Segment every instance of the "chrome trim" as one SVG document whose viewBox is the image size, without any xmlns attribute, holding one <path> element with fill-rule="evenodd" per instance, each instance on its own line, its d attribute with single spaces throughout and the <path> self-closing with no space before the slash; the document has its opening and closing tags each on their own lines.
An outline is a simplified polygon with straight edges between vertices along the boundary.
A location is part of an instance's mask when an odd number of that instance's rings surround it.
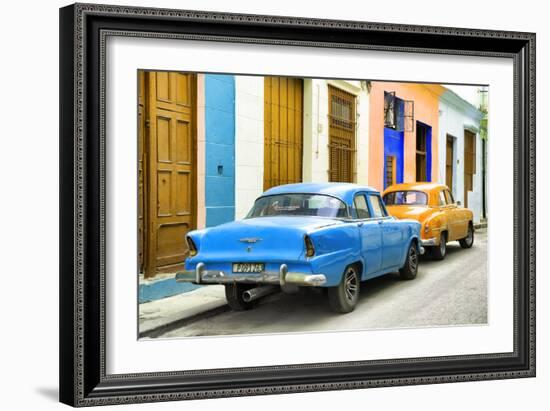
<svg viewBox="0 0 550 411">
<path fill-rule="evenodd" d="M 262 238 L 255 237 L 253 238 L 243 238 L 239 239 L 240 242 L 251 243 L 255 243 L 259 241 L 262 241 Z"/>
<path fill-rule="evenodd" d="M 193 271 L 187 270 L 176 274 L 175 278 L 177 282 L 192 282 L 198 284 L 228 284 L 237 283 L 260 284 L 269 284 L 282 286 L 286 284 L 304 286 L 323 286 L 326 282 L 326 276 L 323 274 L 314 274 L 298 272 L 289 272 L 285 263 L 281 265 L 278 272 L 248 273 L 229 274 L 222 271 L 214 270 L 206 270 L 204 263 L 198 263 L 197 268 Z"/>
<path fill-rule="evenodd" d="M 288 268 L 286 264 L 281 264 L 280 268 L 279 269 L 279 282 L 281 287 L 283 287 L 286 283 L 286 276 L 288 272 Z"/>
<path fill-rule="evenodd" d="M 428 239 L 421 239 L 421 246 L 425 247 L 430 246 L 436 246 L 436 240 L 435 238 L 432 238 Z"/>
<path fill-rule="evenodd" d="M 196 271 L 190 271 L 186 270 L 186 271 L 176 273 L 175 280 L 178 282 L 191 282 L 196 283 Z"/>
<path fill-rule="evenodd" d="M 196 280 L 196 284 L 200 284 L 201 282 L 202 271 L 204 270 L 204 263 L 201 262 L 197 264 L 195 271 Z"/>
</svg>

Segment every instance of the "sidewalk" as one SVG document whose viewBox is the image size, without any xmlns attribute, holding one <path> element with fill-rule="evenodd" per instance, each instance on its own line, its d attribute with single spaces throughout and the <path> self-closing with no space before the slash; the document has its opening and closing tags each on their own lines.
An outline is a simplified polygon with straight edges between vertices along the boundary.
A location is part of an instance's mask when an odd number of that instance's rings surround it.
<svg viewBox="0 0 550 411">
<path fill-rule="evenodd" d="M 165 298 L 139 304 L 139 334 L 140 338 L 147 337 L 154 337 L 158 334 L 164 332 L 168 329 L 176 328 L 199 317 L 202 318 L 229 310 L 230 309 L 226 302 L 224 285 L 210 285 L 201 287 L 191 291 Z"/>
<path fill-rule="evenodd" d="M 144 278 L 143 274 L 140 274 L 139 279 L 139 303 L 141 304 L 189 292 L 197 289 L 201 287 L 193 283 L 181 282 L 175 282 L 175 273 L 167 273 L 165 274 L 158 274 L 154 277 L 150 279 Z"/>
</svg>

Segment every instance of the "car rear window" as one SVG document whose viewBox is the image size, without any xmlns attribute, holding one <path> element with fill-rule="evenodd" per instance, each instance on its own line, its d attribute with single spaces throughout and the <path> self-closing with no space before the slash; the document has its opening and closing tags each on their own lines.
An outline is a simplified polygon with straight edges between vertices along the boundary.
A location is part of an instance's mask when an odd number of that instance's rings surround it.
<svg viewBox="0 0 550 411">
<path fill-rule="evenodd" d="M 345 218 L 349 217 L 347 208 L 344 202 L 332 196 L 312 194 L 281 194 L 269 196 L 261 197 L 256 201 L 246 218 L 251 218 L 273 216 L 313 216 L 337 218 Z"/>
<path fill-rule="evenodd" d="M 389 206 L 396 205 L 428 205 L 428 198 L 426 193 L 419 191 L 407 190 L 402 191 L 396 191 L 388 193 L 384 195 L 384 200 L 385 204 Z"/>
</svg>

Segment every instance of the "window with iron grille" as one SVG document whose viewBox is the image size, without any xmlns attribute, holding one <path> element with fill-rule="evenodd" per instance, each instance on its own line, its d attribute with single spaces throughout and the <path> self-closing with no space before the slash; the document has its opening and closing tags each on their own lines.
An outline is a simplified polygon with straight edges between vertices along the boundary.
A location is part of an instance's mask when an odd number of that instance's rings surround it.
<svg viewBox="0 0 550 411">
<path fill-rule="evenodd" d="M 385 127 L 396 129 L 397 127 L 396 116 L 397 118 L 396 111 L 397 111 L 396 104 L 396 99 L 395 92 L 384 92 L 384 123 Z"/>
<path fill-rule="evenodd" d="M 399 131 L 414 132 L 414 101 L 410 100 L 403 100 L 397 97 L 395 92 L 384 92 L 384 126 Z"/>
<path fill-rule="evenodd" d="M 351 94 L 332 86 L 329 86 L 329 181 L 336 182 L 353 182 L 355 170 L 355 150 L 356 116 L 356 105 L 355 96 Z"/>
</svg>

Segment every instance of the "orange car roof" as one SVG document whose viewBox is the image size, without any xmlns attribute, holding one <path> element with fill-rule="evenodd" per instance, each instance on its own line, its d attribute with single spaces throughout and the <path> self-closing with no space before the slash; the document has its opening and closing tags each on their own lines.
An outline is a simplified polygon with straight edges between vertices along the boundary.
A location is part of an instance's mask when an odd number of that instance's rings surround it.
<svg viewBox="0 0 550 411">
<path fill-rule="evenodd" d="M 426 192 L 430 192 L 436 189 L 447 188 L 447 186 L 443 184 L 439 183 L 423 182 L 414 182 L 412 183 L 402 183 L 393 185 L 387 188 L 384 192 L 385 193 L 396 191 L 413 190 L 421 191 Z"/>
</svg>

